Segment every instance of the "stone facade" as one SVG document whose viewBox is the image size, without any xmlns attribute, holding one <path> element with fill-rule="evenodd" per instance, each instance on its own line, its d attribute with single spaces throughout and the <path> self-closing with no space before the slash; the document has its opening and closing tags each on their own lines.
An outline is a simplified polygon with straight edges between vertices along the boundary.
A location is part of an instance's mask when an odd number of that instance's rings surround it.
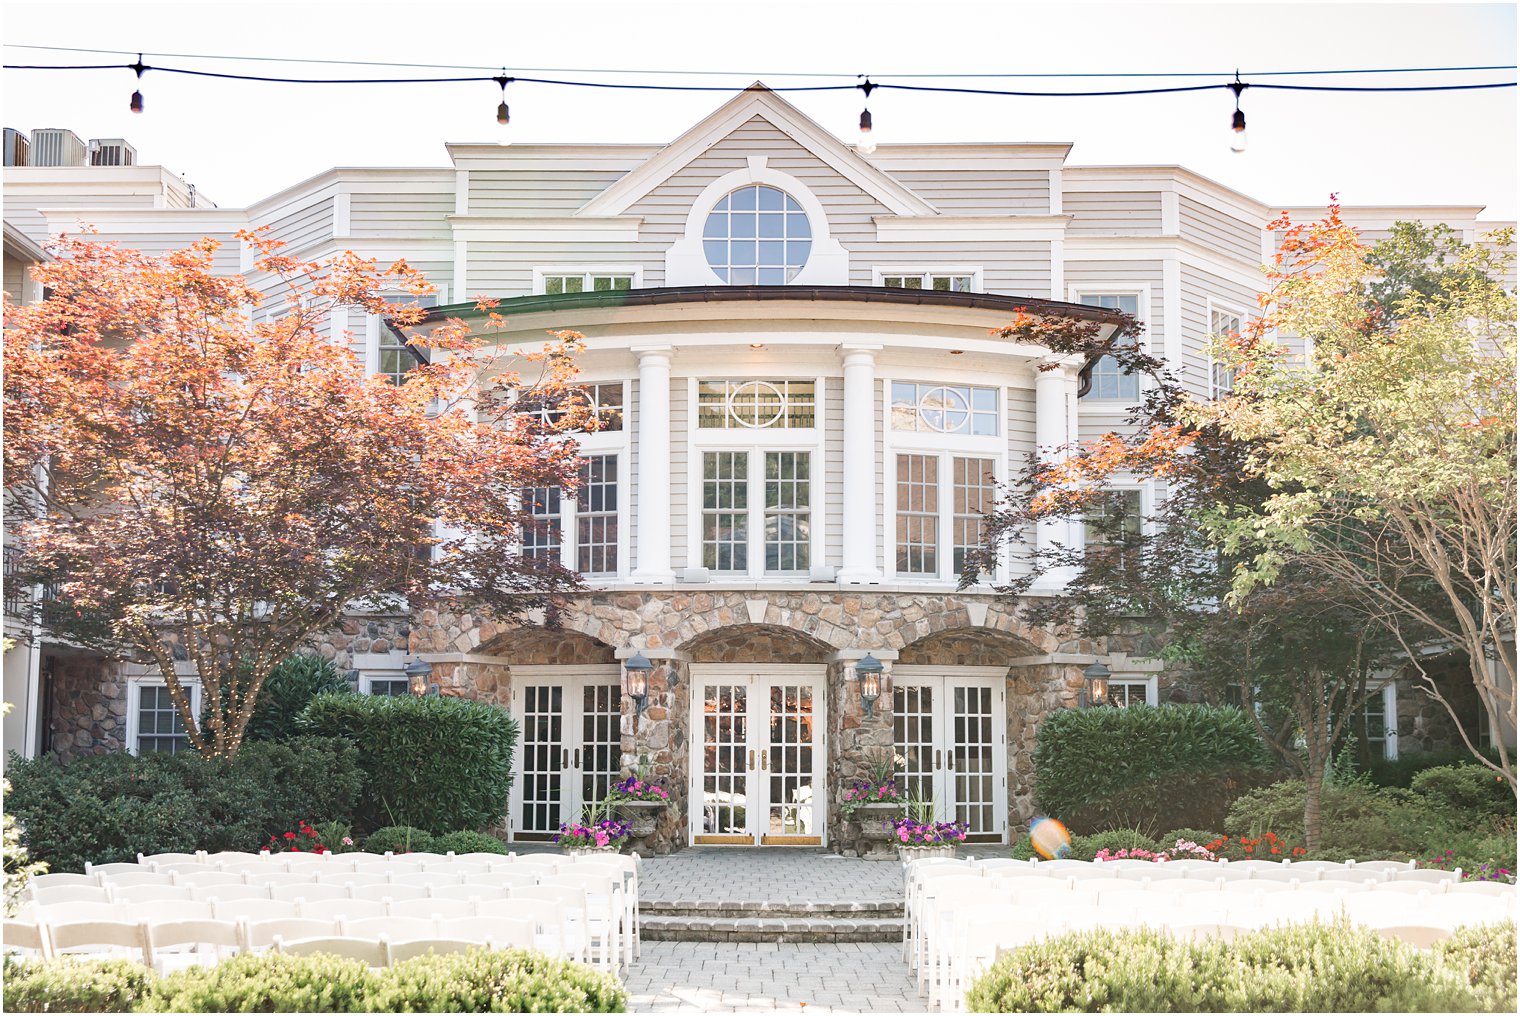
<svg viewBox="0 0 1520 1016">
<path fill-rule="evenodd" d="M 53 753 L 63 759 L 123 750 L 126 746 L 127 728 L 127 687 L 115 663 L 93 654 L 48 655 L 43 662 L 45 686 L 48 690 L 49 742 Z"/>
</svg>

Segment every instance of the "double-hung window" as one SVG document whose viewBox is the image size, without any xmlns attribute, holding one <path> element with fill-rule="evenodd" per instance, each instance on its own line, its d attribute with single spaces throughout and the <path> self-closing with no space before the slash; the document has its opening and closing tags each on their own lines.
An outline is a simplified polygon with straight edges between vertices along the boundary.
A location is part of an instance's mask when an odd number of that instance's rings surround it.
<svg viewBox="0 0 1520 1016">
<path fill-rule="evenodd" d="M 1120 400 L 1133 403 L 1139 399 L 1138 379 L 1136 375 L 1123 371 L 1114 355 L 1103 355 L 1094 365 L 1090 374 L 1090 386 L 1083 399 Z M 1086 305 L 1121 311 L 1138 318 L 1140 314 L 1140 294 L 1136 292 L 1121 293 L 1079 293 L 1076 301 Z M 1125 342 L 1132 346 L 1136 340 L 1132 335 Z"/>
<path fill-rule="evenodd" d="M 889 501 L 893 570 L 897 576 L 955 580 L 969 567 L 971 556 L 982 546 L 986 515 L 993 510 L 1005 454 L 999 446 L 1001 394 L 995 387 L 896 380 L 889 382 Z"/>
<path fill-rule="evenodd" d="M 734 575 L 807 575 L 821 554 L 821 529 L 817 516 L 821 460 L 821 381 L 817 379 L 701 379 L 694 382 L 693 405 L 698 426 L 692 431 L 694 479 L 698 495 L 693 513 L 692 559 L 712 572 Z"/>
<path fill-rule="evenodd" d="M 521 493 L 523 507 L 532 516 L 522 535 L 523 555 L 559 565 L 590 577 L 611 577 L 627 571 L 621 535 L 626 529 L 628 434 L 624 427 L 623 408 L 626 402 L 625 382 L 585 383 L 578 390 L 599 418 L 600 429 L 575 435 L 581 458 L 576 489 L 573 495 L 557 486 L 525 488 Z M 526 408 L 520 411 L 540 414 L 550 423 L 555 413 L 543 408 Z"/>
<path fill-rule="evenodd" d="M 135 754 L 155 752 L 175 753 L 190 749 L 189 736 L 166 683 L 159 679 L 141 679 L 128 682 L 128 749 Z M 181 678 L 181 683 L 190 699 L 192 711 L 198 714 L 200 709 L 200 687 L 198 681 Z"/>
<path fill-rule="evenodd" d="M 877 269 L 879 285 L 888 288 L 950 292 L 980 292 L 979 272 L 973 269 L 935 270 L 893 269 Z"/>
<path fill-rule="evenodd" d="M 1155 679 L 1138 679 L 1114 678 L 1108 684 L 1109 704 L 1120 708 L 1135 705 L 1156 705 L 1156 695 L 1157 685 Z"/>
<path fill-rule="evenodd" d="M 637 288 L 636 273 L 632 271 L 604 271 L 580 272 L 549 270 L 541 270 L 537 273 L 539 284 L 537 292 L 543 295 L 558 295 L 588 292 L 599 292 L 622 291 Z"/>
<path fill-rule="evenodd" d="M 404 383 L 410 370 L 417 366 L 417 361 L 406 341 L 391 328 L 387 321 L 377 319 L 376 326 L 377 337 L 376 346 L 376 372 L 387 377 L 394 385 Z M 438 305 L 438 296 L 434 294 L 420 296 L 391 294 L 384 297 L 392 303 L 405 305 L 414 302 L 423 308 L 430 308 Z"/>
<path fill-rule="evenodd" d="M 368 694 L 385 697 L 404 696 L 410 694 L 410 681 L 404 676 L 395 677 L 389 676 L 376 676 L 367 678 L 364 682 Z"/>
<path fill-rule="evenodd" d="M 1084 548 L 1097 548 L 1113 544 L 1122 544 L 1127 538 L 1140 534 L 1143 524 L 1143 491 L 1139 488 L 1120 488 L 1106 492 L 1097 499 L 1084 520 Z"/>
<path fill-rule="evenodd" d="M 1388 682 L 1371 692 L 1359 711 L 1359 721 L 1354 728 L 1354 733 L 1366 743 L 1369 755 L 1374 758 L 1389 759 L 1398 759 L 1397 709 L 1396 686 L 1393 682 Z"/>
<path fill-rule="evenodd" d="M 1238 338 L 1243 328 L 1243 315 L 1235 311 L 1211 305 L 1210 312 L 1210 342 L 1217 346 Z M 1234 383 L 1234 368 L 1214 355 L 1210 357 L 1210 395 L 1216 398 L 1232 391 Z"/>
</svg>

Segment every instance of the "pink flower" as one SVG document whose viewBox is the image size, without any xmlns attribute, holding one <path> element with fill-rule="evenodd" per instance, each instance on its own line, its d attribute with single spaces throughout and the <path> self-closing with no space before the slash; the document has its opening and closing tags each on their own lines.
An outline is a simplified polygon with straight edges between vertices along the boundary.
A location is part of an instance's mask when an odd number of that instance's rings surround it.
<svg viewBox="0 0 1520 1016">
<path fill-rule="evenodd" d="M 341 844 L 345 846 L 353 846 L 353 841 L 351 837 L 346 836 L 342 838 Z"/>
</svg>

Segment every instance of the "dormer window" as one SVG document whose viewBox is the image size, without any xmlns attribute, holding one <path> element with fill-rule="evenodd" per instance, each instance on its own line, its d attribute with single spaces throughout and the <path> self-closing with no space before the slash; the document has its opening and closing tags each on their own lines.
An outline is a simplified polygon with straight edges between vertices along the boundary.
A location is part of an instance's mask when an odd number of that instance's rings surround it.
<svg viewBox="0 0 1520 1016">
<path fill-rule="evenodd" d="M 707 217 L 703 233 L 703 248 L 708 264 L 722 281 L 734 285 L 781 285 L 791 282 L 807 262 L 812 246 L 812 234 L 807 214 L 796 200 L 776 187 L 757 184 L 738 188 L 719 200 Z"/>
</svg>

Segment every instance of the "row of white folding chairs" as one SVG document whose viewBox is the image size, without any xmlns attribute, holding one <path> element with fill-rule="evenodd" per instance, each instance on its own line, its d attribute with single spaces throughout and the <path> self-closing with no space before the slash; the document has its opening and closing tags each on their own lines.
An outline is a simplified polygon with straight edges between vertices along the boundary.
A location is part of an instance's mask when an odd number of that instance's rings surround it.
<svg viewBox="0 0 1520 1016">
<path fill-rule="evenodd" d="M 575 958 L 560 927 L 524 916 L 503 917 L 339 919 L 291 918 L 268 920 L 92 921 L 53 925 L 5 921 L 4 943 L 6 951 L 29 953 L 45 958 L 67 955 L 94 957 L 125 956 L 162 971 L 191 963 L 220 960 L 240 952 L 286 947 L 284 952 L 332 952 L 367 959 L 374 951 L 354 950 L 343 943 L 387 944 L 392 949 L 383 965 L 430 951 L 454 951 L 468 947 L 537 949 Z M 316 946 L 322 942 L 331 943 L 327 949 Z"/>
<path fill-rule="evenodd" d="M 519 912 L 533 901 L 559 901 L 569 907 L 573 921 L 587 929 L 598 948 L 598 965 L 625 965 L 633 959 L 636 909 L 629 906 L 618 871 L 605 870 L 546 877 L 538 884 L 513 887 L 452 886 L 434 888 L 386 885 L 349 887 L 317 884 L 279 887 L 280 899 L 231 893 L 218 898 L 212 888 L 230 890 L 238 887 L 208 887 L 206 899 L 136 899 L 131 902 L 109 901 L 44 902 L 30 905 L 28 916 L 43 923 L 125 919 L 148 902 L 161 919 L 189 920 L 292 917 L 453 917 L 508 915 Z M 175 889 L 171 887 L 134 887 L 134 891 Z"/>
<path fill-rule="evenodd" d="M 553 867 L 575 862 L 575 858 L 557 854 L 509 854 L 475 853 L 456 855 L 413 853 L 386 855 L 363 853 L 344 854 L 287 852 L 264 855 L 236 852 L 201 856 L 184 854 L 141 855 L 137 862 L 86 863 L 86 875 L 139 871 L 184 872 L 234 871 L 238 872 L 305 871 L 311 870 L 338 871 L 390 870 L 395 871 L 445 869 L 490 871 L 529 867 Z"/>
<path fill-rule="evenodd" d="M 1305 920 L 1343 913 L 1376 926 L 1408 926 L 1410 910 L 1417 909 L 1422 925 L 1448 928 L 1514 917 L 1516 899 L 1512 886 L 1508 897 L 1427 894 L 1413 909 L 1408 895 L 1324 889 L 1328 882 L 1306 883 L 1298 888 L 1279 883 L 1190 883 L 1174 881 L 1136 885 L 1125 882 L 1069 882 L 1065 888 L 1023 880 L 963 878 L 930 881 L 922 900 L 921 931 L 916 953 L 919 989 L 938 1004 L 947 978 L 958 986 L 957 962 L 975 940 L 985 949 L 987 942 L 959 925 L 973 912 L 1000 914 L 1002 920 L 1054 930 L 1133 923 L 1172 926 Z M 1049 915 L 1040 921 L 1030 921 L 1030 914 Z"/>
</svg>

